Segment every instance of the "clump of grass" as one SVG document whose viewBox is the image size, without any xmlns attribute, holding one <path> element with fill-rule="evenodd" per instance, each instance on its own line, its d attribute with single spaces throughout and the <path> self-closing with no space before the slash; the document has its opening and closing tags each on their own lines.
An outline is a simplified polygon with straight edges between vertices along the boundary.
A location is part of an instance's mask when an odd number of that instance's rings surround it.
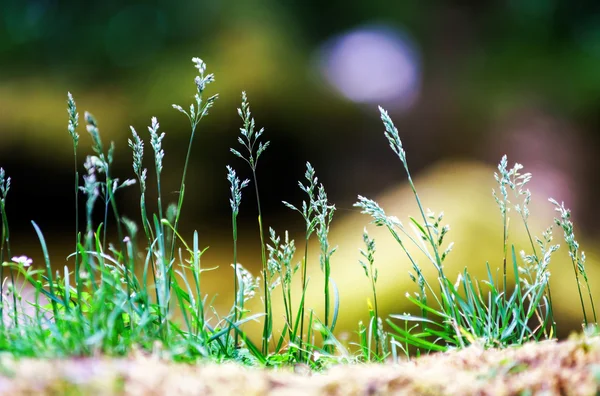
<svg viewBox="0 0 600 396">
<path fill-rule="evenodd" d="M 414 297 L 407 294 L 407 298 L 421 309 L 421 316 L 401 315 L 391 315 L 387 322 L 394 331 L 395 345 L 406 349 L 410 346 L 428 351 L 445 350 L 449 347 L 462 347 L 477 342 L 489 347 L 519 345 L 527 341 L 551 337 L 556 334 L 552 311 L 548 268 L 552 253 L 558 249 L 558 245 L 551 245 L 552 237 L 551 227 L 544 233 L 542 239 L 535 238 L 541 254 L 538 253 L 527 223 L 531 193 L 523 188 L 532 179 L 530 174 L 520 174 L 523 165 L 517 164 L 509 170 L 506 155 L 502 159 L 495 177 L 500 187 L 500 194 L 492 192 L 500 209 L 503 221 L 503 248 L 502 285 L 497 285 L 488 262 L 488 279 L 482 282 L 488 289 L 487 293 L 482 290 L 481 282 L 474 280 L 465 268 L 453 285 L 443 271 L 443 261 L 451 250 L 451 243 L 445 250 L 441 250 L 445 235 L 449 230 L 448 226 L 440 227 L 443 216 L 432 213 L 425 214 L 409 171 L 406 156 L 397 130 L 386 111 L 380 108 L 381 116 L 390 146 L 402 162 L 422 216 L 423 222 L 410 218 L 413 231 L 413 236 L 396 217 L 386 215 L 383 209 L 374 201 L 360 196 L 356 205 L 373 218 L 374 224 L 386 227 L 411 261 L 414 272 L 410 277 L 418 286 L 419 290 Z M 518 262 L 514 247 L 510 248 L 515 287 L 510 294 L 507 286 L 508 238 L 508 214 L 510 206 L 508 190 L 512 190 L 516 198 L 524 196 L 523 202 L 515 205 L 515 210 L 520 214 L 530 239 L 532 254 L 521 253 L 523 265 Z M 439 294 L 424 276 L 420 266 L 404 241 L 410 242 L 425 255 L 438 272 Z M 578 248 L 577 244 L 572 244 L 571 255 L 575 267 Z M 403 329 L 390 319 L 404 320 L 406 325 Z M 565 236 L 568 246 L 570 231 L 567 223 Z M 433 297 L 434 305 L 430 304 L 428 294 Z M 537 325 L 530 323 L 535 314 Z M 585 323 L 587 323 L 582 299 Z M 526 274 L 528 278 L 522 278 L 521 274 Z M 557 220 L 559 227 L 564 223 Z"/>
<path fill-rule="evenodd" d="M 388 215 L 376 201 L 359 195 L 355 205 L 371 217 L 374 225 L 386 227 L 412 265 L 410 276 L 418 291 L 406 297 L 420 311 L 420 315 L 396 314 L 381 318 L 376 287 L 378 275 L 375 259 L 376 243 L 364 230 L 360 264 L 372 288 L 368 325 L 359 322 L 357 350 L 352 351 L 334 335 L 340 307 L 339 293 L 331 275 L 331 259 L 336 250 L 329 242 L 329 232 L 335 209 L 310 162 L 299 185 L 307 197 L 298 207 L 283 200 L 284 205 L 301 214 L 305 224 L 301 262 L 294 262 L 297 246 L 286 230 L 282 236 L 269 227 L 268 241 L 265 237 L 257 176 L 257 162 L 270 143 L 261 141 L 264 129 L 257 129 L 245 92 L 238 112 L 243 124 L 237 140 L 244 148 L 244 154 L 234 148 L 230 151 L 249 165 L 252 178 L 241 181 L 232 167 L 226 167 L 231 196 L 234 288 L 232 308 L 222 317 L 202 288 L 203 274 L 213 268 L 204 268 L 198 232 L 193 232 L 191 245 L 178 231 L 184 200 L 187 170 L 198 124 L 214 104 L 218 95 L 203 99 L 206 88 L 214 79 L 200 58 L 192 58 L 196 70 L 194 102 L 187 111 L 177 104 L 172 106 L 190 119 L 191 134 L 181 179 L 178 202 L 165 207 L 162 199 L 163 141 L 167 136 L 153 116 L 148 131 L 157 186 L 156 213 L 151 213 L 146 202 L 148 169 L 144 167 L 144 138 L 131 126 L 132 169 L 136 179 L 118 179 L 111 168 L 117 146 L 103 144 L 98 123 L 90 113 L 85 113 L 86 128 L 92 139 L 92 154 L 85 157 L 84 172 L 80 181 L 78 160 L 79 116 L 73 95 L 67 94 L 68 129 L 73 145 L 75 184 L 75 235 L 74 268 L 53 272 L 48 247 L 40 227 L 32 221 L 44 256 L 41 265 L 24 256 L 12 256 L 6 202 L 12 181 L 0 167 L 0 212 L 3 230 L 0 245 L 0 348 L 17 356 L 49 356 L 124 355 L 138 348 L 176 361 L 195 361 L 199 359 L 232 360 L 252 365 L 275 366 L 303 363 L 316 371 L 334 363 L 397 360 L 399 349 L 409 356 L 461 347 L 476 343 L 489 347 L 505 347 L 557 336 L 552 306 L 549 264 L 559 244 L 553 244 L 553 227 L 549 227 L 539 238 L 531 234 L 528 223 L 531 194 L 526 187 L 531 178 L 519 163 L 510 168 L 504 155 L 495 176 L 500 188 L 492 193 L 500 209 L 503 231 L 501 283 L 487 262 L 487 279 L 475 280 L 465 268 L 452 283 L 443 265 L 454 244 L 446 242 L 450 227 L 444 223 L 444 214 L 425 209 L 412 178 L 399 132 L 387 112 L 379 108 L 388 144 L 401 161 L 419 210 L 419 219 L 410 217 L 407 226 L 395 216 Z M 257 278 L 238 262 L 238 219 L 243 189 L 253 182 L 257 205 L 262 267 Z M 562 229 L 574 269 L 585 325 L 597 325 L 596 312 L 585 267 L 585 256 L 575 238 L 568 208 L 551 199 L 559 215 L 554 224 Z M 309 243 L 314 234 L 319 244 L 319 262 L 324 278 L 322 319 L 304 301 L 310 283 L 307 275 Z M 118 212 L 117 191 L 139 183 L 141 240 L 137 223 Z M 519 214 L 530 241 L 530 249 L 517 254 L 509 239 L 509 213 L 512 208 Z M 273 301 L 280 296 L 284 310 L 281 334 L 274 338 Z M 263 319 L 263 330 L 258 347 L 244 330 L 244 323 Z M 261 292 L 265 311 L 252 314 L 245 304 Z M 426 279 L 415 248 L 436 271 L 437 279 Z M 79 191 L 83 192 L 85 208 L 85 233 L 81 235 L 78 215 Z M 100 202 L 103 210 L 103 223 L 94 224 L 93 213 Z M 588 293 L 592 314 L 590 321 L 584 302 L 581 279 Z M 108 227 L 116 229 L 118 240 L 115 245 L 108 241 Z M 33 289 L 33 298 L 21 298 L 26 283 Z M 300 272 L 300 298 L 295 301 L 296 274 Z"/>
</svg>

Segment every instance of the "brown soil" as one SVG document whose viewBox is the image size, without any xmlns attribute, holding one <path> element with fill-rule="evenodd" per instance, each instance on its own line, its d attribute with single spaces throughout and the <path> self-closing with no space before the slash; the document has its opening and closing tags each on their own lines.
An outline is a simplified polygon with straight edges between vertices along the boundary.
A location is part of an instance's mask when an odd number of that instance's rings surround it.
<svg viewBox="0 0 600 396">
<path fill-rule="evenodd" d="M 306 374 L 297 369 L 273 370 L 250 369 L 231 364 L 206 364 L 190 365 L 169 363 L 147 356 L 139 356 L 128 359 L 89 358 L 62 360 L 25 360 L 15 361 L 6 357 L 0 359 L 0 394 L 13 395 L 70 394 L 111 395 L 226 395 L 230 394 L 251 395 L 512 395 L 530 394 L 595 395 L 600 391 L 600 337 L 574 337 L 564 342 L 546 341 L 503 350 L 485 350 L 474 346 L 463 350 L 437 354 L 398 364 L 336 366 L 322 374 Z"/>
</svg>

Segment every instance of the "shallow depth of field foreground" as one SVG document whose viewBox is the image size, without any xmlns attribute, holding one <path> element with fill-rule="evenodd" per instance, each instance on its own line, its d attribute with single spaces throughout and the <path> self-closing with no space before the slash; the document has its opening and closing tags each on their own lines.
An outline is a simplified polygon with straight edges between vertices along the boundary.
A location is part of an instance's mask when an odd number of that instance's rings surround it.
<svg viewBox="0 0 600 396">
<path fill-rule="evenodd" d="M 192 176 L 187 172 L 196 136 L 209 112 L 218 102 L 218 94 L 205 95 L 216 80 L 200 57 L 191 59 L 196 71 L 192 104 L 171 106 L 189 122 L 190 138 L 175 202 L 166 202 L 162 161 L 170 155 L 161 145 L 168 137 L 156 117 L 151 117 L 147 131 L 139 132 L 132 126 L 128 144 L 132 161 L 132 179 L 112 173 L 118 142 L 103 142 L 100 122 L 88 111 L 81 120 L 74 96 L 67 93 L 66 136 L 71 136 L 73 151 L 73 189 L 64 193 L 74 201 L 73 250 L 65 267 L 55 270 L 44 234 L 53 232 L 31 222 L 44 257 L 43 263 L 11 250 L 10 227 L 10 189 L 15 181 L 0 167 L 0 210 L 2 225 L 0 284 L 0 392 L 10 394 L 82 392 L 92 394 L 230 394 L 394 394 L 594 394 L 600 390 L 600 344 L 593 290 L 594 283 L 586 269 L 586 256 L 576 238 L 569 208 L 550 197 L 546 203 L 556 211 L 553 223 L 537 236 L 530 224 L 530 212 L 536 209 L 528 185 L 533 176 L 503 155 L 493 176 L 497 184 L 488 198 L 496 203 L 495 213 L 479 214 L 502 228 L 499 256 L 484 265 L 483 277 L 473 275 L 472 268 L 483 264 L 465 262 L 459 273 L 449 271 L 445 260 L 453 254 L 452 233 L 441 208 L 429 209 L 410 173 L 410 156 L 404 149 L 400 132 L 386 110 L 379 107 L 383 138 L 398 160 L 416 206 L 413 216 L 391 213 L 373 199 L 358 194 L 355 206 L 365 217 L 359 261 L 344 264 L 359 271 L 371 291 L 365 309 L 367 320 L 356 323 L 353 336 L 339 333 L 338 319 L 350 305 L 340 298 L 342 287 L 348 287 L 331 268 L 340 249 L 330 241 L 330 227 L 338 212 L 315 168 L 306 161 L 304 178 L 297 183 L 306 198 L 300 202 L 281 202 L 306 225 L 301 239 L 293 240 L 287 230 L 274 230 L 263 217 L 261 203 L 261 159 L 272 150 L 267 131 L 257 125 L 246 92 L 241 93 L 239 134 L 232 136 L 231 165 L 222 170 L 230 185 L 231 231 L 231 259 L 219 265 L 229 270 L 232 305 L 227 309 L 217 308 L 214 296 L 205 291 L 214 268 L 205 266 L 203 256 L 209 253 L 196 231 L 187 236 L 180 225 L 186 218 L 185 191 Z M 397 247 L 395 254 L 406 256 L 412 289 L 397 292 L 413 305 L 412 313 L 383 314 L 378 301 L 378 242 L 368 231 L 379 227 Z M 553 264 L 569 269 L 573 282 L 570 294 L 576 295 L 583 333 L 557 343 L 561 325 L 554 313 Z M 249 195 L 254 199 L 261 269 L 253 274 L 239 262 L 238 225 L 242 199 Z M 139 191 L 138 213 L 123 213 L 118 200 L 123 189 Z M 80 120 L 92 140 L 91 155 L 79 145 Z M 527 236 L 525 246 L 512 241 L 514 229 Z"/>
<path fill-rule="evenodd" d="M 169 394 L 192 395 L 220 395 L 233 394 L 256 395 L 370 395 L 378 394 L 415 395 L 495 395 L 530 394 L 593 395 L 598 393 L 600 378 L 600 342 L 598 338 L 573 337 L 563 342 L 546 341 L 539 343 L 529 343 L 519 348 L 509 348 L 502 350 L 485 350 L 477 346 L 471 346 L 460 351 L 447 352 L 397 364 L 338 365 L 323 373 L 312 373 L 305 367 L 288 368 L 279 370 L 262 370 L 229 363 L 189 365 L 170 363 L 144 354 L 134 354 L 130 357 L 117 359 L 95 358 L 49 361 L 27 359 L 17 362 L 6 357 L 2 359 L 3 376 L 0 380 L 0 391 L 4 394 L 113 394 L 136 395 Z"/>
</svg>

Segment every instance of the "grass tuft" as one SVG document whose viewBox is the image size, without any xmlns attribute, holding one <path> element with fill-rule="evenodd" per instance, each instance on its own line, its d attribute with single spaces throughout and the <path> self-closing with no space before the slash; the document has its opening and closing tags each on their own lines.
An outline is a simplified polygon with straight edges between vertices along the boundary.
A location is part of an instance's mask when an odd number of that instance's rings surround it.
<svg viewBox="0 0 600 396">
<path fill-rule="evenodd" d="M 207 249 L 201 248 L 197 231 L 189 244 L 179 230 L 191 149 L 199 124 L 216 102 L 217 94 L 204 99 L 206 88 L 215 81 L 200 58 L 191 59 L 196 69 L 194 102 L 187 109 L 172 105 L 190 121 L 191 134 L 181 178 L 178 202 L 166 206 L 162 201 L 163 141 L 167 136 L 154 116 L 148 129 L 157 186 L 156 214 L 150 211 L 147 204 L 148 169 L 144 167 L 144 138 L 131 126 L 130 144 L 134 179 L 118 179 L 112 172 L 116 144 L 103 144 L 98 122 L 88 111 L 84 113 L 86 128 L 92 139 L 91 153 L 85 156 L 83 175 L 79 176 L 79 115 L 73 95 L 67 94 L 68 131 L 73 145 L 75 184 L 75 228 L 74 265 L 53 273 L 50 252 L 40 227 L 32 221 L 45 261 L 39 265 L 26 256 L 12 256 L 6 203 L 12 180 L 0 167 L 0 211 L 2 232 L 0 246 L 0 348 L 17 357 L 51 357 L 104 355 L 121 356 L 142 350 L 170 360 L 192 362 L 205 358 L 216 361 L 233 360 L 247 365 L 278 366 L 301 363 L 317 371 L 336 363 L 398 361 L 400 352 L 408 357 L 472 345 L 503 348 L 556 337 L 557 327 L 553 314 L 549 267 L 559 245 L 553 242 L 553 225 L 561 229 L 573 266 L 586 332 L 597 334 L 597 317 L 585 265 L 585 255 L 576 239 L 568 208 L 550 198 L 559 216 L 539 238 L 529 231 L 531 192 L 526 188 L 532 176 L 519 163 L 510 168 L 506 155 L 501 160 L 495 177 L 499 189 L 492 194 L 499 207 L 503 227 L 501 282 L 488 262 L 486 279 L 477 280 L 464 268 L 452 283 L 443 266 L 454 245 L 448 241 L 450 226 L 444 223 L 444 213 L 426 210 L 413 181 L 398 129 L 385 109 L 379 108 L 387 143 L 399 159 L 418 206 L 419 218 L 409 217 L 406 223 L 387 213 L 376 201 L 359 195 L 355 206 L 370 217 L 374 226 L 385 227 L 412 264 L 409 275 L 419 291 L 405 296 L 418 309 L 420 315 L 397 314 L 381 317 L 377 292 L 378 271 L 375 260 L 376 244 L 365 228 L 359 262 L 371 289 L 367 323 L 358 323 L 358 342 L 347 345 L 334 335 L 340 308 L 339 290 L 331 276 L 331 259 L 337 248 L 330 244 L 329 232 L 336 208 L 331 202 L 311 163 L 307 163 L 303 181 L 297 183 L 307 197 L 297 206 L 283 200 L 283 205 L 301 214 L 305 225 L 303 245 L 298 247 L 286 230 L 281 234 L 269 227 L 265 236 L 256 165 L 270 143 L 261 139 L 265 129 L 257 128 L 245 91 L 238 113 L 243 122 L 237 140 L 243 150 L 229 149 L 250 167 L 251 177 L 241 181 L 233 167 L 227 165 L 232 221 L 234 303 L 224 317 L 214 309 L 213 300 L 202 291 L 203 279 L 212 268 L 204 268 L 201 260 Z M 238 262 L 238 219 L 243 189 L 253 183 L 257 206 L 262 268 L 257 278 Z M 319 262 L 324 278 L 322 319 L 306 304 L 309 243 L 314 234 L 319 244 Z M 119 213 L 116 192 L 138 183 L 140 195 L 139 223 Z M 510 209 L 518 214 L 529 238 L 530 247 L 517 253 L 509 238 Z M 281 298 L 284 310 L 280 334 L 274 334 L 273 300 Z M 245 323 L 262 320 L 263 330 L 259 341 L 251 339 L 245 331 Z M 247 302 L 258 295 L 263 299 L 264 311 L 254 314 L 247 309 Z M 80 190 L 85 204 L 85 230 L 81 234 L 79 218 Z M 97 206 L 103 207 L 103 222 L 95 224 L 93 214 Z M 430 264 L 436 271 L 435 279 L 425 277 L 422 267 Z M 115 229 L 118 239 L 113 245 L 108 239 L 108 228 Z M 586 308 L 583 289 L 587 290 L 591 315 Z M 23 296 L 26 285 L 33 291 L 33 296 Z M 301 261 L 295 261 L 296 252 L 301 251 Z M 426 257 L 421 263 L 416 252 Z"/>
</svg>

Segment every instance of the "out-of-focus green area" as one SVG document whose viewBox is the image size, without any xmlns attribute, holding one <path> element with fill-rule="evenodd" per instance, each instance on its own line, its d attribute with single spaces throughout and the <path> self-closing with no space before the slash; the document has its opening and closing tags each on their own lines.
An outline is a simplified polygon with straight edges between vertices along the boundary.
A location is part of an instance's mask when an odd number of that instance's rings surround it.
<svg viewBox="0 0 600 396">
<path fill-rule="evenodd" d="M 127 138 L 130 124 L 142 132 L 155 115 L 166 133 L 164 182 L 169 201 L 175 201 L 189 133 L 187 122 L 170 104 L 190 104 L 194 93 L 192 56 L 200 56 L 217 78 L 209 93 L 220 93 L 218 102 L 200 126 L 194 148 L 184 212 L 184 235 L 198 228 L 204 245 L 210 245 L 205 263 L 221 265 L 207 291 L 219 292 L 222 305 L 230 302 L 230 220 L 225 165 L 232 164 L 244 178 L 248 175 L 243 163 L 231 155 L 240 124 L 236 111 L 242 90 L 247 90 L 257 123 L 266 128 L 265 137 L 273 142 L 258 166 L 266 227 L 287 228 L 301 241 L 302 220 L 279 203 L 282 199 L 296 203 L 303 198 L 297 184 L 309 159 L 339 209 L 332 225 L 333 242 L 341 246 L 333 261 L 335 277 L 342 291 L 343 321 L 348 330 L 366 313 L 367 283 L 357 262 L 362 228 L 369 220 L 351 208 L 357 194 L 383 198 L 382 205 L 402 219 L 417 212 L 404 186 L 403 170 L 383 137 L 376 104 L 385 106 L 397 123 L 426 206 L 446 211 L 453 230 L 447 238 L 458 242 L 450 264 L 456 271 L 467 265 L 483 277 L 485 260 L 498 265 L 502 247 L 500 215 L 491 196 L 493 166 L 504 152 L 534 174 L 532 218 L 538 234 L 552 222 L 548 195 L 571 206 L 583 248 L 589 252 L 590 278 L 600 284 L 595 258 L 598 216 L 595 206 L 599 182 L 600 108 L 600 5 L 593 1 L 572 2 L 559 0 L 346 2 L 252 0 L 248 1 L 195 0 L 138 2 L 132 1 L 78 2 L 3 0 L 0 4 L 0 164 L 14 180 L 7 204 L 13 233 L 13 252 L 40 256 L 29 221 L 34 218 L 46 232 L 57 267 L 63 265 L 73 237 L 72 148 L 67 129 L 66 92 L 72 92 L 82 113 L 86 109 L 96 115 L 103 138 L 116 141 L 116 172 L 122 179 L 132 176 Z M 409 287 L 408 266 L 390 237 L 377 235 L 383 304 L 388 312 L 405 311 L 404 294 Z M 563 255 L 553 263 L 559 315 L 574 328 L 579 320 L 574 279 L 569 262 Z M 250 193 L 245 195 L 241 210 L 240 261 L 252 269 L 259 268 L 255 203 Z M 124 209 L 132 218 L 139 212 L 136 187 L 121 197 Z M 81 157 L 91 152 L 84 128 L 80 128 Z M 318 304 L 321 289 L 315 286 L 311 303 Z M 316 256 L 311 278 L 320 279 Z M 514 221 L 515 237 L 524 238 Z"/>
</svg>

